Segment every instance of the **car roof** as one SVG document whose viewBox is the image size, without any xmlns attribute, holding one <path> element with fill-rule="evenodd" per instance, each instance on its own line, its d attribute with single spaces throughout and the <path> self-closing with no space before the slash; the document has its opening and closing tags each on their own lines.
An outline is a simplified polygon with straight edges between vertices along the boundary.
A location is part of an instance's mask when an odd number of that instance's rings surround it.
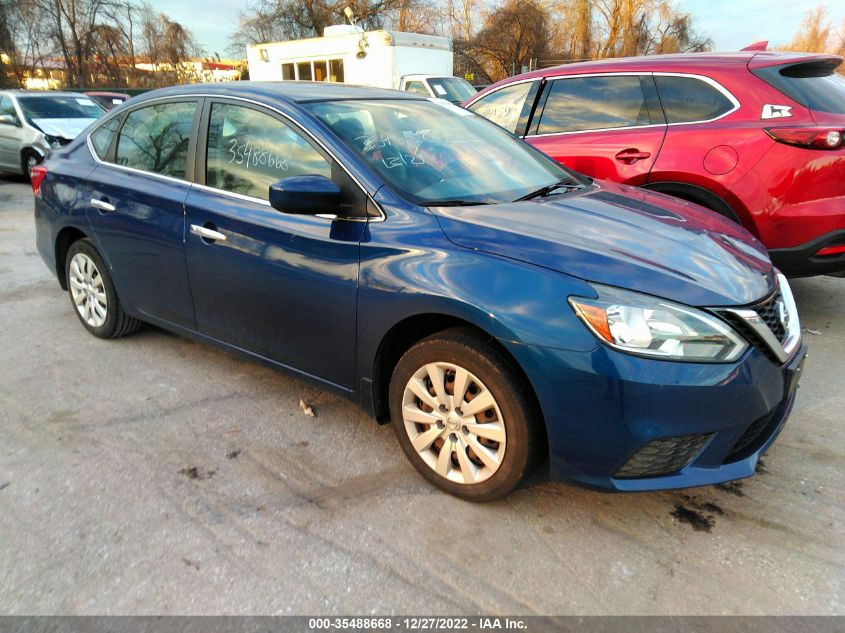
<svg viewBox="0 0 845 633">
<path fill-rule="evenodd" d="M 127 93 L 114 92 L 106 91 L 87 91 L 81 94 L 88 96 L 116 97 L 126 98 L 128 97 Z"/>
<path fill-rule="evenodd" d="M 606 72 L 681 71 L 689 72 L 722 66 L 748 65 L 754 59 L 754 66 L 767 66 L 819 59 L 834 60 L 836 56 L 822 54 L 768 51 L 737 51 L 733 52 L 714 52 L 669 54 L 619 58 L 612 58 L 579 62 L 540 69 L 505 79 L 493 85 L 497 87 L 518 80 L 593 72 L 602 73 Z"/>
<path fill-rule="evenodd" d="M 23 96 L 28 97 L 44 98 L 65 97 L 81 97 L 85 96 L 83 93 L 67 91 L 59 91 L 12 89 L 0 91 L 0 93 L 13 95 L 19 97 Z"/>
<path fill-rule="evenodd" d="M 264 81 L 238 81 L 234 82 L 203 84 L 189 84 L 150 91 L 138 96 L 134 102 L 139 103 L 150 98 L 158 98 L 173 96 L 207 95 L 241 97 L 268 98 L 295 103 L 301 103 L 332 100 L 395 99 L 420 100 L 426 97 L 402 91 L 329 82 L 285 81 L 274 82 Z"/>
</svg>

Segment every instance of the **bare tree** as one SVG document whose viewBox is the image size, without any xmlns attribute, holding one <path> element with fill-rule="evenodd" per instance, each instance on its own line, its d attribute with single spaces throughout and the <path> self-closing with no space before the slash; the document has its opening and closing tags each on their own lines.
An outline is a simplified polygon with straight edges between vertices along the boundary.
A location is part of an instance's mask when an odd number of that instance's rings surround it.
<svg viewBox="0 0 845 633">
<path fill-rule="evenodd" d="M 188 62 L 202 55 L 202 51 L 195 38 L 189 30 L 163 13 L 156 12 L 148 5 L 143 5 L 140 12 L 139 31 L 139 58 L 144 60 L 149 66 L 150 70 L 144 78 L 139 77 L 139 82 L 151 87 L 196 81 L 202 79 L 196 72 L 194 64 Z"/>
<path fill-rule="evenodd" d="M 327 26 L 345 23 L 344 9 L 349 6 L 353 9 L 364 27 L 369 30 L 376 29 L 402 21 L 409 27 L 434 28 L 434 11 L 428 9 L 427 0 L 257 0 L 239 15 L 239 26 L 231 36 L 229 50 L 234 53 L 243 55 L 247 46 L 260 43 L 321 36 Z M 431 24 L 427 23 L 426 13 L 431 19 Z"/>
<path fill-rule="evenodd" d="M 23 85 L 27 73 L 30 68 L 41 65 L 45 53 L 49 48 L 49 44 L 45 45 L 49 40 L 48 27 L 40 17 L 40 11 L 35 0 L 19 0 L 0 3 L 2 7 L 0 20 L 4 22 L 8 40 L 0 44 L 0 52 L 5 53 L 7 61 L 7 72 L 11 73 L 10 82 L 19 85 Z"/>
<path fill-rule="evenodd" d="M 397 30 L 397 31 L 430 34 L 438 34 L 447 30 L 446 21 L 442 8 L 435 0 L 398 0 L 394 6 L 386 8 L 383 22 L 385 27 Z"/>
<path fill-rule="evenodd" d="M 51 38 L 56 44 L 64 62 L 69 84 L 73 87 L 82 87 L 91 81 L 91 67 L 99 23 L 106 0 L 34 0 L 40 12 L 40 18 L 46 23 Z"/>
<path fill-rule="evenodd" d="M 798 31 L 791 42 L 785 49 L 789 50 L 807 52 L 827 52 L 833 45 L 833 29 L 827 18 L 827 12 L 824 6 L 819 5 L 813 9 L 807 12 Z"/>
<path fill-rule="evenodd" d="M 496 9 L 487 15 L 483 27 L 470 43 L 466 54 L 480 65 L 488 79 L 495 80 L 505 77 L 513 72 L 531 64 L 531 60 L 548 57 L 549 27 L 549 16 L 547 11 L 533 0 L 507 0 L 506 4 Z"/>
</svg>

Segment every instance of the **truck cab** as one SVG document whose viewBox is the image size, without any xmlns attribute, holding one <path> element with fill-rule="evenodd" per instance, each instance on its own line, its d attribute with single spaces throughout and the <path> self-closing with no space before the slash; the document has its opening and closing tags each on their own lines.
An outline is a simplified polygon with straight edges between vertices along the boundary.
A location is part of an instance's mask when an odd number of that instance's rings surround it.
<svg viewBox="0 0 845 633">
<path fill-rule="evenodd" d="M 476 94 L 476 90 L 465 79 L 457 77 L 440 75 L 410 74 L 401 77 L 398 88 L 401 90 L 432 97 L 446 100 L 454 104 L 459 105 Z"/>
</svg>

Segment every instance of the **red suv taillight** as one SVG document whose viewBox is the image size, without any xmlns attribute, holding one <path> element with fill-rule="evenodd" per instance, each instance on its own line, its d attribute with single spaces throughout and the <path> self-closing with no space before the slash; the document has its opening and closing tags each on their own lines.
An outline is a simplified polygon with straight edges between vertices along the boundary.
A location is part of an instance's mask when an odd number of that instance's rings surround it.
<svg viewBox="0 0 845 633">
<path fill-rule="evenodd" d="M 30 169 L 30 176 L 31 184 L 34 194 L 39 197 L 41 196 L 40 186 L 48 174 L 48 171 L 46 167 L 42 165 L 36 165 Z"/>
<path fill-rule="evenodd" d="M 818 127 L 777 127 L 765 129 L 766 133 L 776 141 L 791 145 L 808 148 L 829 150 L 842 147 L 845 136 L 845 130 L 840 128 Z"/>
</svg>

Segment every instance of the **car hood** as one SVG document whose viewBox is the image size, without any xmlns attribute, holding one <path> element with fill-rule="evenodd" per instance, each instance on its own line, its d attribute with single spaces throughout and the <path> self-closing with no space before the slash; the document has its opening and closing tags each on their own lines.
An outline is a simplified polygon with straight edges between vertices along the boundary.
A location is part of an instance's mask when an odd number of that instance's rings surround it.
<svg viewBox="0 0 845 633">
<path fill-rule="evenodd" d="M 92 118 L 38 118 L 31 120 L 41 131 L 48 135 L 73 140 L 92 123 L 98 119 Z"/>
<path fill-rule="evenodd" d="M 521 202 L 479 206 L 451 207 L 431 207 L 448 239 L 457 245 L 515 259 L 551 269 L 589 281 L 638 291 L 695 306 L 716 306 L 749 304 L 769 294 L 776 284 L 773 268 L 763 245 L 742 227 L 702 207 L 661 194 L 599 181 L 581 191 Z"/>
</svg>

